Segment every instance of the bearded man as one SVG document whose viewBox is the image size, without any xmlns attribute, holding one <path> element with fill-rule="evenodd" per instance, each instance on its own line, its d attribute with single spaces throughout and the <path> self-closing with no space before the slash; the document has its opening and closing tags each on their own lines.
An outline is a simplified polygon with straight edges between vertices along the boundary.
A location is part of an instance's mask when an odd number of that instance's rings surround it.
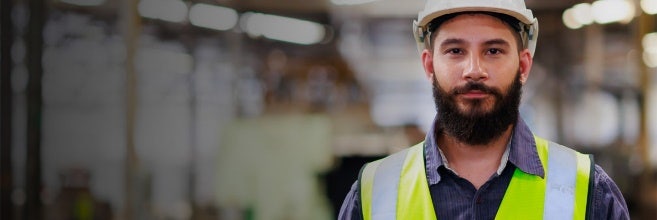
<svg viewBox="0 0 657 220">
<path fill-rule="evenodd" d="M 534 135 L 519 115 L 519 106 L 522 87 L 528 79 L 532 64 L 539 24 L 522 0 L 428 0 L 425 9 L 420 12 L 414 27 L 427 80 L 432 83 L 437 113 L 433 126 L 422 143 L 410 148 L 364 166 L 358 179 L 345 199 L 338 219 L 556 219 L 629 219 L 627 206 L 617 186 L 601 167 L 595 164 L 591 157 Z"/>
</svg>

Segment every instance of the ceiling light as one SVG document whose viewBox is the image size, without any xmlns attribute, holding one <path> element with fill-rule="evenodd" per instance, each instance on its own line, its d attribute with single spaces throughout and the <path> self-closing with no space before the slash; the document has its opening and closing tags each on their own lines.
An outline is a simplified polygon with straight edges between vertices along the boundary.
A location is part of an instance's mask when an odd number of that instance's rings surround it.
<svg viewBox="0 0 657 220">
<path fill-rule="evenodd" d="M 196 26 L 219 30 L 228 30 L 233 28 L 237 24 L 238 18 L 238 14 L 234 9 L 212 5 L 199 3 L 192 6 L 190 10 L 189 17 L 191 23 Z"/>
<path fill-rule="evenodd" d="M 645 35 L 644 36 L 642 39 L 642 44 L 644 51 L 649 51 L 650 53 L 657 54 L 657 32 L 652 32 L 654 33 L 649 33 Z"/>
<path fill-rule="evenodd" d="M 648 51 L 644 51 L 643 54 L 643 60 L 646 65 L 647 66 L 653 68 L 657 67 L 657 53 L 649 53 Z"/>
<path fill-rule="evenodd" d="M 186 4 L 179 0 L 141 0 L 138 5 L 138 11 L 141 16 L 153 19 L 158 19 L 171 22 L 182 22 L 186 20 L 187 14 L 188 9 Z"/>
<path fill-rule="evenodd" d="M 563 12 L 562 19 L 565 26 L 571 29 L 578 29 L 582 27 L 584 25 L 580 23 L 575 18 L 572 7 Z"/>
<path fill-rule="evenodd" d="M 574 19 L 579 23 L 583 25 L 588 25 L 592 23 L 593 21 L 591 6 L 589 3 L 582 3 L 576 5 L 572 7 L 572 11 Z"/>
<path fill-rule="evenodd" d="M 657 0 L 641 0 L 640 4 L 642 9 L 645 13 L 650 14 L 652 15 L 657 14 Z"/>
<path fill-rule="evenodd" d="M 247 33 L 251 36 L 263 36 L 270 39 L 306 45 L 318 43 L 324 39 L 326 30 L 324 26 L 318 23 L 292 18 L 274 15 L 255 13 L 248 13 L 247 16 L 244 16 L 246 29 Z"/>
<path fill-rule="evenodd" d="M 632 20 L 635 14 L 635 8 L 633 3 L 629 0 L 598 0 L 592 4 L 592 13 L 594 20 L 598 23 L 603 24 L 615 22 L 627 23 Z"/>
</svg>

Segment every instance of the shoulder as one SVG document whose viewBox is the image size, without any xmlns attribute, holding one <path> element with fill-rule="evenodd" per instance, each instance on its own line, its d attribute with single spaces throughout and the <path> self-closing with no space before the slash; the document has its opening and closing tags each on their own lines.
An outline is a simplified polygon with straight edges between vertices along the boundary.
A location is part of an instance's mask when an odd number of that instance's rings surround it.
<svg viewBox="0 0 657 220">
<path fill-rule="evenodd" d="M 593 210 L 591 219 L 629 219 L 629 215 L 627 206 L 623 196 L 616 184 L 599 165 L 595 165 L 594 178 L 594 184 L 592 193 Z"/>
<path fill-rule="evenodd" d="M 347 195 L 344 200 L 339 213 L 338 220 L 361 220 L 362 218 L 360 209 L 359 186 L 359 180 L 355 181 Z"/>
<path fill-rule="evenodd" d="M 596 164 L 595 163 L 592 179 L 593 186 L 590 187 L 589 196 L 590 201 L 589 207 L 590 219 L 629 219 L 629 212 L 624 198 L 618 187 L 611 177 L 605 172 L 603 168 Z M 578 152 L 562 145 L 556 144 L 555 146 L 560 146 L 557 148 L 568 149 Z"/>
</svg>

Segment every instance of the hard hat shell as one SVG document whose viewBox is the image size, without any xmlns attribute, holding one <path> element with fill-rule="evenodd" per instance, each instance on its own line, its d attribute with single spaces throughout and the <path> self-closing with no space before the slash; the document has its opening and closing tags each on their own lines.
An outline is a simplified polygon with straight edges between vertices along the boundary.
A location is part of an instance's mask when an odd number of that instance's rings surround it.
<svg viewBox="0 0 657 220">
<path fill-rule="evenodd" d="M 418 13 L 418 18 L 413 24 L 415 37 L 418 44 L 418 50 L 421 52 L 424 47 L 424 36 L 427 24 L 434 19 L 444 15 L 461 12 L 476 12 L 478 11 L 499 13 L 511 16 L 527 26 L 526 32 L 520 35 L 526 34 L 527 39 L 524 43 L 532 55 L 534 54 L 538 32 L 538 20 L 533 15 L 532 11 L 526 8 L 524 0 L 427 0 L 424 9 Z"/>
</svg>

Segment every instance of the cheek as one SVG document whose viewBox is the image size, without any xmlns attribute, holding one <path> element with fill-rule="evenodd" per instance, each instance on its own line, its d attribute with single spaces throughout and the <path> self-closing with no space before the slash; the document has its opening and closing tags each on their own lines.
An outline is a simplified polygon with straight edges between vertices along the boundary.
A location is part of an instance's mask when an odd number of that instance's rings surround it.
<svg viewBox="0 0 657 220">
<path fill-rule="evenodd" d="M 448 78 L 451 80 L 457 80 L 462 77 L 468 63 L 463 60 L 459 60 L 449 59 L 445 58 L 441 59 L 434 57 L 433 61 L 433 65 L 435 73 L 442 75 L 443 78 Z"/>
<path fill-rule="evenodd" d="M 436 73 L 433 78 L 432 81 L 433 84 L 436 84 L 445 91 L 450 91 L 453 89 L 455 82 L 454 84 L 454 80 L 449 78 L 449 74 Z"/>
<path fill-rule="evenodd" d="M 457 83 L 459 80 L 461 75 L 459 71 L 457 69 L 453 68 L 445 68 L 445 64 L 441 67 L 435 66 L 435 70 L 434 75 L 435 80 L 439 81 L 441 86 L 444 88 L 451 88 L 453 84 Z"/>
</svg>

